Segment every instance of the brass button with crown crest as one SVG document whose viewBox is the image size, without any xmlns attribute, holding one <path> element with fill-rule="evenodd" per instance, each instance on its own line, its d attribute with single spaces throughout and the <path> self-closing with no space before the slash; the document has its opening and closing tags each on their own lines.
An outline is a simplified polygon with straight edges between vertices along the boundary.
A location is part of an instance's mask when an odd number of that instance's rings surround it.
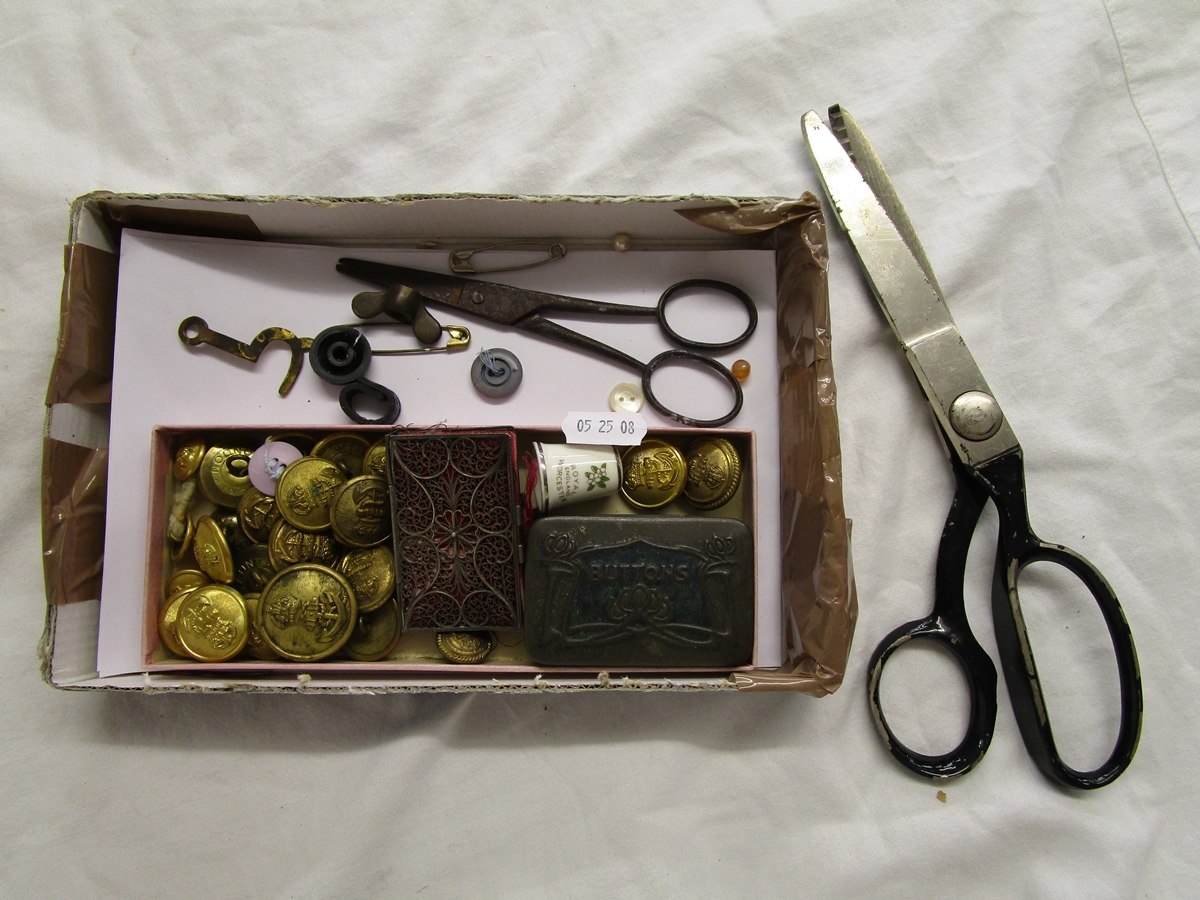
<svg viewBox="0 0 1200 900">
<path fill-rule="evenodd" d="M 183 601 L 191 591 L 197 587 L 186 587 L 172 594 L 161 606 L 158 623 L 158 631 L 161 642 L 171 653 L 184 659 L 190 656 L 187 650 L 179 644 L 176 628 L 178 612 Z"/>
<path fill-rule="evenodd" d="M 655 509 L 665 506 L 675 500 L 683 491 L 686 479 L 686 467 L 683 456 L 677 448 L 663 441 L 655 439 L 646 439 L 639 446 L 629 448 L 622 456 L 623 474 L 620 491 L 625 500 L 634 506 L 643 509 Z"/>
<path fill-rule="evenodd" d="M 331 461 L 339 468 L 347 479 L 357 477 L 364 473 L 364 458 L 371 445 L 367 439 L 359 435 L 342 433 L 330 435 L 318 442 L 313 448 L 311 456 Z"/>
<path fill-rule="evenodd" d="M 252 542 L 258 544 L 267 543 L 271 529 L 280 516 L 274 497 L 267 495 L 252 486 L 242 496 L 237 509 L 237 514 L 241 529 Z"/>
<path fill-rule="evenodd" d="M 439 632 L 436 636 L 436 644 L 439 650 L 448 661 L 459 664 L 471 664 L 480 662 L 491 653 L 495 646 L 491 633 L 484 631 L 474 632 Z"/>
<path fill-rule="evenodd" d="M 166 597 L 173 597 L 182 591 L 201 586 L 211 582 L 210 577 L 202 571 L 195 569 L 182 569 L 173 573 L 167 581 L 165 592 Z"/>
<path fill-rule="evenodd" d="M 188 440 L 177 450 L 172 467 L 176 482 L 183 482 L 192 476 L 199 468 L 206 451 L 206 444 L 202 439 L 194 438 Z"/>
<path fill-rule="evenodd" d="M 331 535 L 300 531 L 280 518 L 273 527 L 267 543 L 269 556 L 272 566 L 278 571 L 300 563 L 312 562 L 332 567 L 337 560 L 337 551 Z"/>
<path fill-rule="evenodd" d="M 353 660 L 364 662 L 372 662 L 382 659 L 390 654 L 398 644 L 401 636 L 401 626 L 398 606 L 394 597 L 374 611 L 360 614 L 356 625 L 350 637 L 342 648 L 344 653 Z"/>
<path fill-rule="evenodd" d="M 229 509 L 236 509 L 241 497 L 250 486 L 249 474 L 249 463 L 252 451 L 244 448 L 226 447 L 211 447 L 204 455 L 198 470 L 198 484 L 202 495 L 214 505 Z"/>
<path fill-rule="evenodd" d="M 363 474 L 375 476 L 387 480 L 387 467 L 386 438 L 372 445 L 365 454 L 363 462 Z"/>
<path fill-rule="evenodd" d="M 277 574 L 263 591 L 259 599 L 256 622 L 265 640 L 278 654 L 286 659 L 305 662 L 323 659 L 340 649 L 349 638 L 357 622 L 358 616 L 355 594 L 350 584 L 343 576 L 324 566 L 307 563 L 293 566 Z"/>
<path fill-rule="evenodd" d="M 310 532 L 329 530 L 331 508 L 334 492 L 347 481 L 340 468 L 328 460 L 315 457 L 305 457 L 289 465 L 279 480 L 275 497 L 276 504 L 283 519 L 299 530 Z"/>
<path fill-rule="evenodd" d="M 244 651 L 256 659 L 266 661 L 279 660 L 279 656 L 261 634 L 261 627 L 257 624 L 260 593 L 243 593 L 243 598 L 246 604 L 249 624 L 247 643 Z"/>
<path fill-rule="evenodd" d="M 702 510 L 711 510 L 721 507 L 733 497 L 741 483 L 742 467 L 740 457 L 732 444 L 724 438 L 706 438 L 694 442 L 688 447 L 685 456 L 687 471 L 684 496 L 695 507 Z"/>
<path fill-rule="evenodd" d="M 248 622 L 245 602 L 239 592 L 225 584 L 214 584 L 196 588 L 188 593 L 181 602 L 175 619 L 175 631 L 179 644 L 192 657 L 203 662 L 223 662 L 232 658 L 242 651 L 248 639 Z"/>
<path fill-rule="evenodd" d="M 346 577 L 354 589 L 360 613 L 371 612 L 385 603 L 395 593 L 395 562 L 392 549 L 386 545 L 371 548 L 351 550 L 343 556 L 336 566 L 337 570 Z"/>
<path fill-rule="evenodd" d="M 330 512 L 332 530 L 337 540 L 348 547 L 363 548 L 379 545 L 391 537 L 391 523 L 388 509 L 389 503 L 387 483 L 377 476 L 365 475 L 350 480 L 336 490 L 333 495 Z"/>
<path fill-rule="evenodd" d="M 197 522 L 192 549 L 199 568 L 214 581 L 227 584 L 233 580 L 234 570 L 232 554 L 223 530 L 211 516 L 202 516 Z"/>
</svg>

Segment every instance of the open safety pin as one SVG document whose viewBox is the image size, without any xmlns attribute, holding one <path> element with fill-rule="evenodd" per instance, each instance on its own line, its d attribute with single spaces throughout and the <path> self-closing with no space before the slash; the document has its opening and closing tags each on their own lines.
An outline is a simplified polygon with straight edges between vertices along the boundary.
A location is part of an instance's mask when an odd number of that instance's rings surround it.
<svg viewBox="0 0 1200 900">
<path fill-rule="evenodd" d="M 457 249 L 449 253 L 449 266 L 451 271 L 462 274 L 482 274 L 515 271 L 538 267 L 563 258 L 567 253 L 567 246 L 562 241 L 554 241 L 549 243 L 523 240 L 510 240 L 482 247 Z M 547 257 L 533 262 L 487 268 L 476 267 L 470 260 L 474 254 L 503 249 L 530 249 L 547 253 Z"/>
<path fill-rule="evenodd" d="M 210 329 L 204 319 L 198 316 L 191 316 L 181 322 L 178 332 L 181 341 L 189 346 L 206 344 L 255 364 L 268 344 L 277 341 L 286 343 L 291 351 L 291 360 L 286 374 L 279 388 L 279 396 L 286 396 L 293 386 L 303 365 L 304 354 L 311 348 L 314 339 L 299 337 L 288 329 L 277 327 L 265 328 L 248 344 Z M 422 347 L 410 349 L 374 350 L 372 355 L 404 355 L 435 352 L 452 352 L 466 348 L 471 341 L 468 327 L 446 324 L 439 329 L 447 335 L 446 345 L 439 347 Z M 381 322 L 359 322 L 345 327 L 358 329 L 367 326 L 393 324 Z"/>
</svg>

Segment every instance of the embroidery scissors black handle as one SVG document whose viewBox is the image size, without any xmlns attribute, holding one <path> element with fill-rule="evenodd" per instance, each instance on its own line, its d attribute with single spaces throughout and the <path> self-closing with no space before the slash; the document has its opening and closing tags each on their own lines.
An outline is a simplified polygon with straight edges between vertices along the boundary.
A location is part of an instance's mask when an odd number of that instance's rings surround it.
<svg viewBox="0 0 1200 900">
<path fill-rule="evenodd" d="M 525 330 L 610 360 L 640 373 L 646 401 L 662 414 L 692 427 L 719 427 L 739 415 L 743 402 L 741 386 L 730 370 L 714 358 L 698 351 L 717 351 L 739 346 L 754 333 L 758 317 L 754 302 L 743 290 L 725 282 L 707 279 L 690 279 L 668 287 L 654 308 L 604 302 L 527 290 L 485 281 L 343 257 L 337 264 L 338 272 L 393 290 L 397 297 L 404 296 L 410 305 L 404 315 L 419 316 L 403 290 L 395 291 L 396 285 L 411 289 L 416 296 L 498 323 Z M 669 409 L 655 394 L 651 384 L 654 373 L 665 364 L 685 360 L 714 371 L 730 386 L 734 400 L 731 409 L 721 417 L 703 421 Z M 683 291 L 697 288 L 727 294 L 736 299 L 747 312 L 748 322 L 743 332 L 727 342 L 702 342 L 686 338 L 675 331 L 666 319 L 666 306 Z M 547 319 L 547 312 L 566 312 L 618 317 L 655 317 L 667 337 L 684 348 L 664 351 L 645 363 L 619 350 Z M 365 308 L 361 293 L 354 301 Z"/>
<path fill-rule="evenodd" d="M 998 507 L 1000 526 L 992 589 L 992 613 L 1001 662 L 1014 712 L 1031 758 L 1048 778 L 1072 788 L 1093 789 L 1111 783 L 1130 765 L 1138 745 L 1143 712 L 1140 672 L 1132 635 L 1118 599 L 1103 575 L 1082 556 L 1063 546 L 1042 541 L 1029 527 L 1022 450 L 953 321 L 931 268 L 891 182 L 870 145 L 851 117 L 838 107 L 832 107 L 828 129 L 814 111 L 804 115 L 805 136 L 836 216 L 852 242 L 874 294 L 903 348 L 932 409 L 953 466 L 957 486 L 939 548 L 932 615 L 896 628 L 879 645 L 869 662 L 868 699 L 877 729 L 894 757 L 911 770 L 932 778 L 965 774 L 981 760 L 992 740 L 997 712 L 995 666 L 972 634 L 965 612 L 963 581 L 969 547 L 981 512 L 989 499 Z M 1121 698 L 1119 732 L 1108 759 L 1094 770 L 1080 771 L 1064 763 L 1056 746 L 1020 603 L 1017 581 L 1023 569 L 1035 562 L 1051 563 L 1069 571 L 1088 588 L 1106 623 L 1116 663 Z M 880 703 L 880 683 L 885 665 L 896 650 L 914 640 L 933 641 L 948 650 L 959 663 L 969 686 L 971 709 L 966 735 L 955 749 L 942 755 L 921 755 L 902 744 L 889 726 Z"/>
</svg>

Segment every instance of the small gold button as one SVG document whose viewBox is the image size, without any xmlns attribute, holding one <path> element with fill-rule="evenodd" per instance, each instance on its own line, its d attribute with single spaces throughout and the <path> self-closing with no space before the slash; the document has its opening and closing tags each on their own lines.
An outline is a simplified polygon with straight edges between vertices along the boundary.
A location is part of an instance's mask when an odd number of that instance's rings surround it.
<svg viewBox="0 0 1200 900">
<path fill-rule="evenodd" d="M 686 478 L 686 466 L 683 456 L 677 448 L 663 441 L 655 439 L 646 439 L 641 444 L 626 451 L 622 458 L 623 476 L 620 489 L 623 497 L 634 506 L 643 509 L 655 509 L 668 505 L 683 492 Z"/>
<path fill-rule="evenodd" d="M 400 618 L 397 604 L 394 598 L 389 598 L 387 602 L 376 610 L 360 615 L 355 628 L 343 648 L 346 655 L 355 661 L 370 662 L 382 659 L 390 654 L 399 642 L 401 635 Z"/>
<path fill-rule="evenodd" d="M 715 509 L 727 503 L 734 495 L 740 485 L 742 470 L 740 458 L 736 450 L 728 440 L 721 438 L 706 438 L 693 443 L 688 447 L 685 458 L 687 469 L 687 475 L 684 493 L 687 500 L 698 509 L 705 510 Z"/>
<path fill-rule="evenodd" d="M 371 444 L 366 438 L 353 434 L 335 434 L 322 439 L 314 447 L 310 456 L 326 459 L 334 463 L 343 473 L 346 479 L 357 477 L 363 474 L 365 456 Z"/>
<path fill-rule="evenodd" d="M 181 482 L 191 477 L 198 469 L 205 454 L 206 446 L 203 440 L 194 437 L 180 447 L 175 456 L 173 467 L 173 474 L 176 481 Z"/>
<path fill-rule="evenodd" d="M 310 532 L 324 531 L 330 527 L 330 513 L 334 492 L 348 480 L 338 466 L 325 458 L 307 457 L 293 463 L 286 468 L 278 483 L 275 498 L 276 504 L 283 519 L 299 530 Z"/>
<path fill-rule="evenodd" d="M 195 537 L 193 543 L 193 552 L 200 569 L 214 581 L 227 584 L 233 580 L 234 570 L 231 550 L 222 529 L 211 516 L 203 516 L 197 521 Z"/>
<path fill-rule="evenodd" d="M 373 611 L 384 604 L 395 593 L 395 560 L 390 546 L 380 546 L 372 548 L 351 550 L 341 559 L 336 568 L 349 581 L 355 592 L 360 614 Z"/>
<path fill-rule="evenodd" d="M 469 664 L 481 662 L 494 648 L 494 642 L 489 632 L 441 632 L 436 635 L 436 643 L 439 650 L 448 661 L 461 664 Z"/>
<path fill-rule="evenodd" d="M 203 662 L 221 662 L 231 659 L 243 650 L 248 638 L 248 625 L 246 605 L 241 595 L 234 589 L 221 583 L 197 588 L 188 593 L 179 606 L 175 624 L 176 633 L 180 645 L 192 657 Z"/>
<path fill-rule="evenodd" d="M 323 659 L 340 649 L 349 638 L 358 620 L 355 592 L 345 578 L 327 567 L 307 563 L 290 567 L 277 575 L 261 593 L 256 620 L 265 640 L 278 654 L 286 659 L 305 662 Z"/>
<path fill-rule="evenodd" d="M 365 475 L 350 480 L 335 490 L 332 499 L 330 510 L 332 530 L 338 541 L 349 547 L 364 548 L 381 544 L 391 536 L 391 523 L 388 513 L 388 489 L 386 481 L 376 476 Z"/>
<path fill-rule="evenodd" d="M 212 447 L 205 453 L 198 470 L 198 483 L 202 495 L 215 505 L 229 509 L 236 509 L 241 497 L 250 486 L 249 463 L 253 451 L 244 448 Z"/>
</svg>

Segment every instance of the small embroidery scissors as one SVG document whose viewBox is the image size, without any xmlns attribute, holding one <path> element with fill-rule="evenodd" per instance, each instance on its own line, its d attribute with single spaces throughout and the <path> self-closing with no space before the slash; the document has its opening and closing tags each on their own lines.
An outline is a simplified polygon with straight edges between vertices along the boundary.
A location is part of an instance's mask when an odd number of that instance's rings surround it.
<svg viewBox="0 0 1200 900">
<path fill-rule="evenodd" d="M 952 319 L 928 261 L 891 182 L 865 136 L 848 113 L 834 105 L 828 129 L 812 110 L 803 119 L 809 148 L 837 218 L 853 244 L 873 292 L 902 346 L 932 409 L 952 463 L 957 487 L 938 550 L 934 609 L 929 617 L 896 628 L 879 644 L 870 660 L 868 698 L 876 726 L 892 754 L 909 769 L 932 778 L 965 774 L 981 760 L 991 741 L 997 714 L 997 678 L 995 666 L 973 636 L 966 617 L 963 586 L 967 555 L 977 522 L 989 498 L 995 503 L 1001 521 L 991 597 L 995 633 L 1009 695 L 1026 747 L 1040 770 L 1053 781 L 1075 788 L 1098 788 L 1114 781 L 1130 765 L 1139 741 L 1142 718 L 1142 693 L 1139 667 L 1131 631 L 1112 587 L 1093 565 L 1071 549 L 1040 540 L 1029 526 L 1021 448 Z M 1104 618 L 1115 655 L 1121 698 L 1119 733 L 1109 758 L 1095 770 L 1081 772 L 1064 764 L 1056 747 L 1020 604 L 1017 581 L 1022 570 L 1033 562 L 1052 563 L 1069 571 L 1087 587 Z M 905 748 L 890 728 L 880 706 L 879 690 L 883 668 L 895 650 L 913 640 L 929 640 L 944 647 L 957 659 L 969 686 L 971 708 L 967 734 L 956 749 L 936 757 Z"/>
<path fill-rule="evenodd" d="M 383 292 L 362 292 L 353 299 L 354 313 L 365 318 L 384 312 L 400 320 L 411 322 L 419 339 L 426 328 L 432 336 L 437 326 L 423 306 L 425 300 L 448 306 L 465 313 L 540 335 L 604 357 L 641 373 L 645 399 L 659 412 L 692 427 L 715 427 L 726 424 L 739 414 L 743 401 L 741 386 L 731 371 L 715 359 L 700 352 L 730 349 L 747 341 L 757 326 L 757 311 L 753 300 L 743 290 L 729 283 L 706 279 L 690 279 L 668 287 L 654 308 L 596 301 L 528 290 L 485 281 L 348 258 L 342 258 L 336 266 L 340 273 L 384 287 Z M 714 370 L 732 389 L 734 400 L 731 410 L 717 419 L 699 420 L 669 409 L 655 395 L 650 382 L 655 371 L 665 363 L 686 360 Z M 682 337 L 669 325 L 665 312 L 668 302 L 689 289 L 701 289 L 729 295 L 738 300 L 747 312 L 748 322 L 743 332 L 729 341 L 703 342 Z M 614 317 L 655 317 L 666 336 L 684 349 L 670 349 L 643 363 L 628 354 L 547 319 L 545 312 L 587 313 Z"/>
</svg>

